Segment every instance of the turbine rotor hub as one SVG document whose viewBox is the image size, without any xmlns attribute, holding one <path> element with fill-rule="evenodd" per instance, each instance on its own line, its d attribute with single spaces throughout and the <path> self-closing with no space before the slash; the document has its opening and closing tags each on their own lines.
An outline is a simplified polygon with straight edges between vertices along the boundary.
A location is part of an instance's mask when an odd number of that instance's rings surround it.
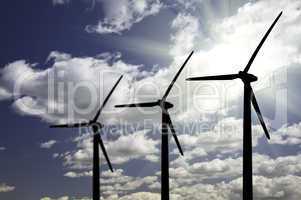
<svg viewBox="0 0 301 200">
<path fill-rule="evenodd" d="M 165 109 L 169 109 L 173 107 L 174 105 L 171 103 L 167 101 L 158 100 L 159 102 L 160 107 Z"/>
<path fill-rule="evenodd" d="M 100 131 L 100 130 L 103 126 L 101 123 L 97 122 L 92 122 L 90 125 L 91 128 L 94 134 L 98 134 Z"/>
<path fill-rule="evenodd" d="M 254 82 L 258 80 L 258 79 L 255 75 L 247 73 L 248 72 L 239 71 L 239 73 L 238 73 L 240 78 L 241 78 L 243 82 Z"/>
</svg>

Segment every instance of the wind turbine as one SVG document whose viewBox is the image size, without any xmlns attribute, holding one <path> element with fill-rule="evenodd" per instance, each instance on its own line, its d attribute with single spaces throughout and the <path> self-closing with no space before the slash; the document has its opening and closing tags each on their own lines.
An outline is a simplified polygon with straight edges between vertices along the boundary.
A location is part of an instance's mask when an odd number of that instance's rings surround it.
<svg viewBox="0 0 301 200">
<path fill-rule="evenodd" d="M 94 135 L 93 136 L 93 200 L 100 200 L 100 181 L 99 156 L 99 149 L 98 144 L 101 148 L 109 167 L 112 172 L 113 172 L 113 168 L 107 153 L 100 134 L 101 130 L 103 127 L 103 125 L 97 121 L 104 107 L 108 101 L 111 95 L 121 80 L 123 76 L 120 76 L 120 77 L 105 99 L 102 105 L 97 112 L 94 118 L 88 122 L 86 122 L 71 124 L 51 125 L 50 128 L 76 128 L 87 127 L 91 127 L 92 130 Z"/>
<path fill-rule="evenodd" d="M 238 74 L 232 74 L 212 76 L 198 77 L 189 78 L 186 80 L 191 81 L 218 80 L 228 80 L 241 79 L 244 85 L 244 102 L 243 125 L 243 200 L 253 200 L 253 190 L 252 185 L 253 187 L 252 174 L 252 140 L 251 117 L 251 103 L 252 103 L 262 127 L 264 131 L 267 138 L 270 139 L 270 136 L 267 129 L 265 124 L 251 85 L 251 82 L 257 81 L 257 77 L 255 75 L 248 73 L 248 69 L 249 70 L 254 60 L 260 49 L 270 33 L 282 14 L 281 11 L 279 14 L 263 37 L 256 49 L 252 55 L 244 70 L 239 72 Z"/>
<path fill-rule="evenodd" d="M 172 108 L 173 104 L 167 101 L 166 102 L 167 97 L 171 90 L 175 82 L 193 53 L 193 51 L 192 51 L 179 70 L 170 84 L 168 88 L 162 98 L 156 101 L 152 102 L 139 103 L 129 104 L 117 105 L 114 107 L 151 107 L 158 106 L 161 108 L 162 114 L 162 125 L 161 129 L 162 133 L 161 156 L 161 199 L 164 200 L 169 200 L 169 154 L 168 127 L 169 127 L 172 133 L 173 137 L 180 152 L 183 157 L 183 152 L 181 146 L 179 142 L 173 125 L 169 114 L 168 109 Z"/>
</svg>

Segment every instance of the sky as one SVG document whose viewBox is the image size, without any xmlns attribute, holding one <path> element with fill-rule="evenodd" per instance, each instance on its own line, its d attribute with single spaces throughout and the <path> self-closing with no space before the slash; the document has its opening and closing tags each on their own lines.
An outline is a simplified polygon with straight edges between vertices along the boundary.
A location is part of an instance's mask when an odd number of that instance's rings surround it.
<svg viewBox="0 0 301 200">
<path fill-rule="evenodd" d="M 0 42 L 2 49 L 0 56 L 0 103 L 1 122 L 0 141 L 0 199 L 45 200 L 91 200 L 92 184 L 92 145 L 90 129 L 50 129 L 49 125 L 58 123 L 86 121 L 94 117 L 97 109 L 120 76 L 124 75 L 98 121 L 105 125 L 102 136 L 115 172 L 110 172 L 102 154 L 100 165 L 101 169 L 100 188 L 103 200 L 160 199 L 160 113 L 158 108 L 146 109 L 127 109 L 113 108 L 118 104 L 149 101 L 160 99 L 174 75 L 193 49 L 194 53 L 173 88 L 167 100 L 174 104 L 170 114 L 184 152 L 184 158 L 178 153 L 174 140 L 170 137 L 170 187 L 171 199 L 237 200 L 242 198 L 242 85 L 240 81 L 205 82 L 186 82 L 187 77 L 234 73 L 243 70 L 260 40 L 278 14 L 283 10 L 283 14 L 260 51 L 249 71 L 259 78 L 252 86 L 272 138 L 268 142 L 253 110 L 252 116 L 254 199 L 299 200 L 301 196 L 301 134 L 301 123 L 299 93 L 301 69 L 301 2 L 297 0 L 261 0 L 257 1 L 237 0 L 138 0 L 32 0 L 24 1 L 11 0 L 2 2 L 0 13 L 2 32 Z"/>
</svg>

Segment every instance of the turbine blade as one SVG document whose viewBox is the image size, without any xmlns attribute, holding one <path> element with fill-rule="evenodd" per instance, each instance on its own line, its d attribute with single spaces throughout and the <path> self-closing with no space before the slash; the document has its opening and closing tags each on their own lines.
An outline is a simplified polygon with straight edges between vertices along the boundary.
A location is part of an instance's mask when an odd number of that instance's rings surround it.
<svg viewBox="0 0 301 200">
<path fill-rule="evenodd" d="M 85 122 L 84 122 L 82 123 L 68 124 L 53 125 L 50 125 L 50 128 L 74 128 L 87 126 L 90 124 Z"/>
<path fill-rule="evenodd" d="M 180 144 L 177 136 L 173 125 L 170 117 L 169 113 L 167 113 L 167 118 L 168 126 L 169 126 L 175 141 L 181 155 L 184 156 L 182 148 Z"/>
<path fill-rule="evenodd" d="M 252 55 L 249 61 L 244 70 L 244 72 L 248 72 L 248 71 L 250 68 L 252 64 L 260 49 L 270 33 L 277 22 L 281 16 L 282 15 L 282 11 L 281 11 L 268 30 L 265 34 L 264 36 L 255 50 Z"/>
<path fill-rule="evenodd" d="M 148 102 L 144 103 L 140 103 L 128 104 L 116 105 L 114 106 L 119 108 L 122 107 L 152 107 L 157 106 L 160 104 L 157 102 Z"/>
<path fill-rule="evenodd" d="M 173 86 L 180 74 L 187 63 L 188 61 L 191 57 L 194 52 L 192 51 L 185 61 L 182 65 L 178 72 L 177 73 L 167 89 L 162 99 L 164 101 L 167 97 L 171 90 Z"/>
<path fill-rule="evenodd" d="M 113 168 L 111 163 L 110 161 L 104 145 L 103 142 L 103 141 L 100 134 L 97 135 L 99 136 L 97 136 L 99 144 L 105 157 L 111 171 L 112 172 L 113 172 Z"/>
<path fill-rule="evenodd" d="M 220 75 L 212 76 L 196 77 L 189 78 L 185 79 L 188 81 L 198 81 L 213 80 L 232 80 L 240 77 L 238 77 L 238 74 L 237 74 L 230 74 L 226 75 Z"/>
<path fill-rule="evenodd" d="M 251 87 L 252 97 L 252 103 L 257 115 L 263 129 L 267 138 L 270 139 L 270 135 L 269 135 L 268 131 L 264 122 L 264 120 L 258 105 L 255 95 L 252 88 Z"/>
<path fill-rule="evenodd" d="M 102 110 L 108 101 L 113 92 L 121 80 L 123 76 L 124 75 L 122 75 L 115 84 L 105 99 L 102 105 L 99 109 L 92 121 L 95 122 L 96 122 Z"/>
</svg>

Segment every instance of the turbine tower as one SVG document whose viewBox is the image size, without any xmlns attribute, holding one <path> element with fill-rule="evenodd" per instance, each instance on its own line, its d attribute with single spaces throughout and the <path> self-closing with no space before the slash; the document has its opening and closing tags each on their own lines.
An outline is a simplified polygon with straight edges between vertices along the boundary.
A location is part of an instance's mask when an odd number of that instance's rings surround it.
<svg viewBox="0 0 301 200">
<path fill-rule="evenodd" d="M 92 129 L 93 133 L 93 186 L 93 200 L 100 200 L 100 178 L 99 159 L 99 144 L 104 155 L 110 169 L 113 173 L 113 168 L 107 153 L 100 134 L 103 127 L 103 125 L 97 121 L 102 111 L 109 99 L 111 95 L 121 80 L 123 76 L 120 76 L 120 77 L 105 99 L 102 105 L 97 112 L 94 118 L 88 122 L 86 122 L 71 124 L 51 125 L 50 128 L 74 128 L 89 127 Z"/>
<path fill-rule="evenodd" d="M 281 11 L 270 27 L 255 50 L 245 68 L 244 71 L 241 71 L 237 74 L 232 74 L 212 76 L 198 77 L 189 78 L 186 80 L 191 81 L 218 80 L 228 80 L 241 79 L 244 85 L 244 100 L 243 123 L 243 200 L 253 200 L 253 195 L 252 166 L 252 140 L 251 117 L 251 104 L 252 104 L 257 114 L 259 120 L 267 138 L 270 139 L 268 131 L 265 124 L 252 88 L 251 86 L 251 82 L 257 81 L 257 77 L 252 74 L 248 73 L 249 70 L 254 60 L 260 49 L 270 33 L 282 14 Z"/>
<path fill-rule="evenodd" d="M 171 90 L 175 82 L 193 53 L 193 51 L 192 51 L 179 70 L 166 91 L 162 99 L 152 102 L 140 103 L 117 105 L 114 107 L 151 107 L 158 106 L 161 108 L 162 114 L 162 125 L 161 129 L 162 133 L 161 156 L 161 199 L 164 200 L 169 200 L 169 154 L 168 127 L 169 127 L 172 133 L 173 137 L 180 152 L 183 157 L 183 152 L 181 146 L 179 142 L 173 125 L 169 114 L 168 110 L 174 106 L 170 102 L 166 101 L 167 97 Z"/>
</svg>

